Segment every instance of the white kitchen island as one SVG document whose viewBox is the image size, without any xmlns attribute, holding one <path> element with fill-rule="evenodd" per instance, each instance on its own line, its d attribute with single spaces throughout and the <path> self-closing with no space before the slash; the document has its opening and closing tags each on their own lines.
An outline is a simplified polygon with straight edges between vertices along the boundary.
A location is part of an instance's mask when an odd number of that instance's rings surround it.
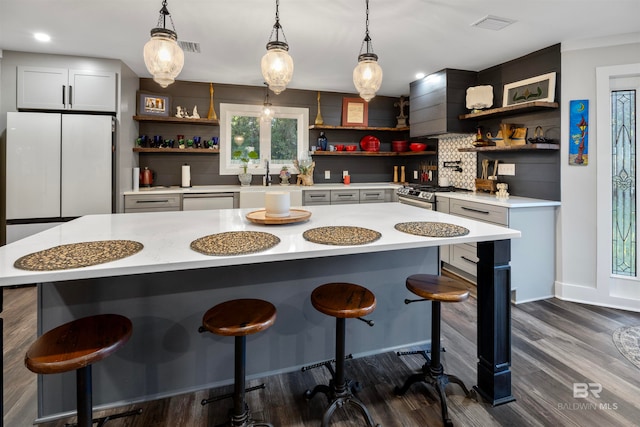
<svg viewBox="0 0 640 427">
<path fill-rule="evenodd" d="M 302 366 L 332 358 L 334 342 L 334 320 L 317 312 L 310 304 L 309 295 L 316 286 L 331 281 L 353 282 L 366 286 L 376 294 L 378 306 L 369 317 L 376 321 L 373 328 L 361 322 L 349 322 L 347 351 L 357 356 L 376 353 L 429 341 L 430 315 L 429 305 L 406 306 L 402 301 L 410 295 L 403 282 L 410 273 L 438 273 L 439 245 L 478 242 L 478 392 L 493 404 L 511 402 L 509 280 L 509 239 L 520 237 L 520 231 L 396 203 L 304 207 L 313 214 L 307 222 L 282 225 L 253 224 L 244 218 L 252 209 L 101 215 L 86 216 L 0 248 L 0 286 L 39 283 L 38 333 L 75 318 L 107 312 L 122 314 L 133 320 L 134 332 L 128 344 L 117 353 L 94 366 L 94 406 L 103 408 L 232 383 L 233 340 L 197 332 L 205 310 L 218 303 L 232 298 L 252 297 L 270 300 L 279 311 L 275 325 L 263 333 L 250 338 L 247 373 L 250 378 L 298 369 Z M 12 265 L 21 256 L 62 244 L 115 239 L 134 240 L 145 245 L 142 251 L 121 260 L 79 269 L 40 272 L 20 270 Z M 199 237 L 227 231 L 264 231 L 280 238 L 278 245 L 262 252 L 236 256 L 207 256 L 190 249 L 190 243 Z M 39 376 L 39 419 L 46 420 L 64 415 L 75 409 L 75 374 Z M 301 236 L 307 229 L 336 225 L 364 227 L 381 233 L 380 240 L 357 246 L 334 246 L 309 242 Z M 411 221 L 445 222 L 466 227 L 470 234 L 449 238 L 422 237 L 397 231 L 394 224 Z"/>
</svg>

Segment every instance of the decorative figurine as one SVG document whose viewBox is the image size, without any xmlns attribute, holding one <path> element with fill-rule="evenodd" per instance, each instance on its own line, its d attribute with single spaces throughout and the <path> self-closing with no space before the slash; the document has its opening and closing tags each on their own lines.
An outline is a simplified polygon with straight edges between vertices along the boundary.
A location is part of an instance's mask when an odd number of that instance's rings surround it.
<svg viewBox="0 0 640 427">
<path fill-rule="evenodd" d="M 192 116 L 191 114 L 191 118 L 196 118 L 196 119 L 200 118 L 200 114 L 199 116 L 197 109 L 197 106 L 194 106 Z"/>
<path fill-rule="evenodd" d="M 279 174 L 281 181 L 280 185 L 288 185 L 290 184 L 289 180 L 290 176 L 290 173 L 287 166 L 283 166 Z"/>
<path fill-rule="evenodd" d="M 296 158 L 293 162 L 295 167 L 298 169 L 299 173 L 297 177 L 296 185 L 309 186 L 313 186 L 313 171 L 315 167 L 315 162 L 308 160 L 303 160 L 300 163 Z"/>
<path fill-rule="evenodd" d="M 398 121 L 396 127 L 398 128 L 407 127 L 406 118 L 407 118 L 404 113 L 404 108 L 409 105 L 409 100 L 407 100 L 404 96 L 400 96 L 400 97 L 399 101 L 394 103 L 394 106 L 399 107 L 400 111 L 399 117 L 398 115 L 397 117 Z"/>
<path fill-rule="evenodd" d="M 211 82 L 210 85 L 210 89 L 209 87 L 210 97 L 210 103 L 208 112 L 207 117 L 207 119 L 212 120 L 216 120 L 218 119 L 214 108 L 214 102 L 213 98 L 214 92 L 213 84 Z"/>
<path fill-rule="evenodd" d="M 179 118 L 183 118 L 184 116 L 184 112 L 182 107 L 181 106 L 177 106 L 176 109 L 176 113 L 175 117 Z"/>
<path fill-rule="evenodd" d="M 315 119 L 315 125 L 323 125 L 324 123 L 321 113 L 320 102 L 320 98 L 321 96 L 319 91 L 318 90 L 317 97 L 317 109 L 318 107 L 317 115 Z"/>
</svg>

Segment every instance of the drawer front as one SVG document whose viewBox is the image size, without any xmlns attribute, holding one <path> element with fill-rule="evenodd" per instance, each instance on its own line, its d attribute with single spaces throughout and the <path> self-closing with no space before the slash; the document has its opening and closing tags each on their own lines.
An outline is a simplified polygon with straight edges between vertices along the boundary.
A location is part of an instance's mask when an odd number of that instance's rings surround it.
<svg viewBox="0 0 640 427">
<path fill-rule="evenodd" d="M 486 222 L 494 223 L 500 225 L 508 226 L 508 208 L 473 202 L 450 199 L 450 213 L 455 215 L 462 216 Z"/>
<path fill-rule="evenodd" d="M 331 204 L 352 203 L 359 203 L 359 190 L 331 190 Z"/>
<path fill-rule="evenodd" d="M 359 192 L 359 203 L 366 203 L 383 202 L 390 201 L 390 197 L 387 197 L 388 191 L 383 189 L 371 190 L 365 190 L 361 189 Z"/>
<path fill-rule="evenodd" d="M 302 192 L 304 193 L 303 201 L 305 205 L 315 205 L 330 204 L 331 199 L 329 190 L 310 190 Z"/>
<path fill-rule="evenodd" d="M 474 276 L 477 276 L 477 264 L 478 260 L 477 253 L 474 248 L 463 244 L 459 244 L 451 246 L 450 257 L 451 255 L 450 264 Z"/>
<path fill-rule="evenodd" d="M 181 210 L 181 196 L 178 194 L 171 194 L 169 195 L 137 195 L 125 196 L 125 213 L 130 212 L 141 212 L 164 211 L 177 211 Z"/>
</svg>

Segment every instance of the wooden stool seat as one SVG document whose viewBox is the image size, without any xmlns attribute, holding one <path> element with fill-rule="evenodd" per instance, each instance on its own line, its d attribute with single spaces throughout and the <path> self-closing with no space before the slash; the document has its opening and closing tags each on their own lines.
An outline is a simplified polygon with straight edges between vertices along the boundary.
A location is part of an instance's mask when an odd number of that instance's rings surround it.
<svg viewBox="0 0 640 427">
<path fill-rule="evenodd" d="M 132 322 L 126 317 L 115 314 L 103 314 L 77 319 L 52 329 L 41 336 L 30 346 L 25 356 L 25 366 L 34 373 L 41 374 L 58 374 L 71 371 L 76 371 L 76 389 L 77 427 L 91 427 L 97 423 L 98 427 L 102 427 L 108 421 L 115 419 L 142 414 L 142 408 L 105 416 L 97 419 L 92 418 L 93 409 L 92 400 L 92 364 L 104 359 L 119 349 L 128 341 L 132 334 Z"/>
<path fill-rule="evenodd" d="M 236 299 L 219 304 L 213 307 L 206 312 L 203 317 L 203 325 L 205 329 L 215 334 L 225 336 L 244 336 L 257 333 L 266 329 L 274 324 L 276 317 L 276 309 L 274 305 L 267 301 L 256 299 Z"/>
<path fill-rule="evenodd" d="M 459 282 L 450 278 L 436 275 L 424 274 L 416 274 L 406 278 L 406 287 L 413 293 L 423 298 L 434 301 L 447 302 L 461 302 L 469 298 L 469 289 L 463 288 Z"/>
<path fill-rule="evenodd" d="M 374 311 L 376 304 L 376 300 L 373 293 L 360 285 L 348 283 L 329 283 L 318 287 L 311 293 L 311 301 L 313 306 L 319 311 L 327 315 L 338 318 L 357 318 L 369 314 Z"/>
<path fill-rule="evenodd" d="M 132 334 L 132 322 L 124 316 L 113 314 L 104 314 L 78 319 L 54 328 L 41 336 L 30 346 L 25 356 L 25 365 L 31 371 L 40 374 L 52 374 L 73 371 L 104 359 L 116 351 L 128 341 Z"/>
</svg>

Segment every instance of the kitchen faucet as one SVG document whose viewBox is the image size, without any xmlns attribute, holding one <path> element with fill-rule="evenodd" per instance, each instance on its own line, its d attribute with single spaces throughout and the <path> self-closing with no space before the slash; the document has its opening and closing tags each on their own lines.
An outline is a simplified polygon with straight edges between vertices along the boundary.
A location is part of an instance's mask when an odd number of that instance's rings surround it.
<svg viewBox="0 0 640 427">
<path fill-rule="evenodd" d="M 270 186 L 271 184 L 271 178 L 269 172 L 269 161 L 268 159 L 264 162 L 266 162 L 265 170 L 265 174 L 264 185 L 266 186 Z"/>
</svg>

